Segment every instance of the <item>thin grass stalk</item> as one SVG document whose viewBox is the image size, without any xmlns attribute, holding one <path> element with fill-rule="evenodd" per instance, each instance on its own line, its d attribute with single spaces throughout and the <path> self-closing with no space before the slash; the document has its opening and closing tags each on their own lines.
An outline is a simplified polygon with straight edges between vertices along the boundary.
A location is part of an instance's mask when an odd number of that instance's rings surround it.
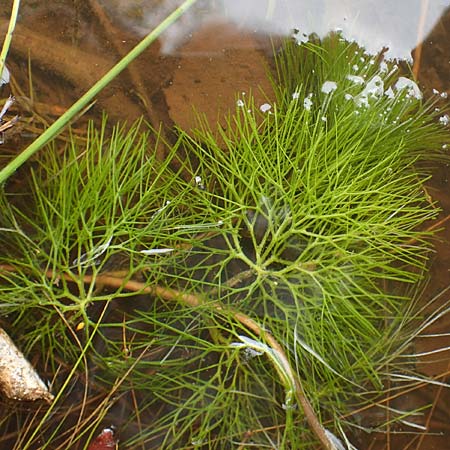
<svg viewBox="0 0 450 450">
<path fill-rule="evenodd" d="M 96 83 L 60 117 L 42 134 L 0 171 L 0 186 L 23 164 L 33 155 L 46 144 L 58 135 L 67 124 L 103 89 L 134 60 L 168 28 L 192 6 L 198 0 L 184 0 L 186 1 L 167 17 L 123 58 Z"/>
<path fill-rule="evenodd" d="M 12 9 L 8 28 L 7 33 L 4 40 L 0 57 L 0 77 L 2 76 L 6 60 L 7 55 L 9 50 L 13 34 L 14 29 L 16 24 L 20 4 L 20 0 L 14 0 Z"/>
</svg>

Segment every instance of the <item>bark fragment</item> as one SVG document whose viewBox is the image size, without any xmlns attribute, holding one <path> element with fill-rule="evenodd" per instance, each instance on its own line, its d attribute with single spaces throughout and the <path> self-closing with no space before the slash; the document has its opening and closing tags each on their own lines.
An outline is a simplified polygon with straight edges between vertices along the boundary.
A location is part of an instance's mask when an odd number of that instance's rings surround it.
<svg viewBox="0 0 450 450">
<path fill-rule="evenodd" d="M 7 398 L 20 401 L 30 401 L 43 400 L 50 403 L 54 397 L 49 391 L 47 387 L 36 372 L 30 363 L 18 349 L 4 330 L 0 328 L 0 389 Z"/>
</svg>

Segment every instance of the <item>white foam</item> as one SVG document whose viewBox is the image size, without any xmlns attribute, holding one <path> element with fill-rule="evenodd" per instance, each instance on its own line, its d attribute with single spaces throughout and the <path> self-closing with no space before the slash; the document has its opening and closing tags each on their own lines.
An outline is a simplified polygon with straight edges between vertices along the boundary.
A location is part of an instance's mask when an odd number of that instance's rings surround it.
<svg viewBox="0 0 450 450">
<path fill-rule="evenodd" d="M 422 93 L 419 88 L 415 82 L 405 77 L 399 77 L 394 87 L 397 91 L 407 90 L 407 96 L 416 98 L 417 99 L 421 99 L 422 97 Z"/>
<path fill-rule="evenodd" d="M 361 93 L 355 98 L 355 102 L 357 106 L 369 106 L 369 99 L 376 99 L 380 97 L 384 94 L 384 83 L 381 77 L 376 75 L 370 79 L 365 86 Z"/>
<path fill-rule="evenodd" d="M 313 104 L 312 100 L 309 97 L 304 99 L 304 108 L 309 111 L 309 109 L 310 111 Z"/>
<path fill-rule="evenodd" d="M 355 75 L 348 74 L 346 77 L 349 81 L 351 81 L 356 84 L 364 84 L 365 81 L 363 77 Z"/>
<path fill-rule="evenodd" d="M 321 92 L 327 94 L 329 94 L 333 92 L 337 89 L 337 83 L 333 81 L 325 81 L 322 86 L 321 88 Z"/>
</svg>

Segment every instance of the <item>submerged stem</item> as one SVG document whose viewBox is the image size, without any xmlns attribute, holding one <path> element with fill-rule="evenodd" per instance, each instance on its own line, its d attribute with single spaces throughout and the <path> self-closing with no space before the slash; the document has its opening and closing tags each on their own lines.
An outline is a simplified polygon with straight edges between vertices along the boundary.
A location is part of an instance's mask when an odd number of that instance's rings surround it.
<svg viewBox="0 0 450 450">
<path fill-rule="evenodd" d="M 286 376 L 292 381 L 296 397 L 304 412 L 307 420 L 311 428 L 326 450 L 335 450 L 335 446 L 328 437 L 304 391 L 302 384 L 297 375 L 293 370 L 290 364 L 287 356 L 283 348 L 271 333 L 267 331 L 259 324 L 247 315 L 241 312 L 231 310 L 223 305 L 218 301 L 207 303 L 218 312 L 231 312 L 233 318 L 255 334 L 265 340 L 276 356 L 277 360 Z M 85 284 L 94 282 L 108 287 L 119 288 L 134 292 L 145 293 L 170 301 L 179 301 L 190 307 L 194 308 L 202 305 L 205 300 L 199 295 L 185 293 L 174 289 L 157 285 L 150 286 L 146 283 L 134 280 L 126 280 L 108 275 L 92 275 L 86 274 L 82 276 L 81 280 L 72 275 L 66 274 L 59 275 L 67 281 L 77 283 L 81 281 Z M 1 265 L 0 269 L 11 272 L 15 271 L 14 266 Z M 47 270 L 45 274 L 47 278 L 52 279 L 55 275 L 54 270 Z"/>
</svg>

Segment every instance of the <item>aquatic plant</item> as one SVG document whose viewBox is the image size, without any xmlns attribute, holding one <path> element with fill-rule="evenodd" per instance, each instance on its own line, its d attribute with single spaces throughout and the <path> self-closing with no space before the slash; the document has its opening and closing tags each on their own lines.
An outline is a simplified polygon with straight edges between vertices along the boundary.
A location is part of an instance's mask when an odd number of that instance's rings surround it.
<svg viewBox="0 0 450 450">
<path fill-rule="evenodd" d="M 236 113 L 229 115 L 227 130 L 211 131 L 203 122 L 195 132 L 179 130 L 164 162 L 157 159 L 140 121 L 127 129 L 118 125 L 111 136 L 91 125 L 84 149 L 73 143 L 62 152 L 50 146 L 31 170 L 29 193 L 2 193 L 2 246 L 0 284 L 3 315 L 8 314 L 12 334 L 27 354 L 39 354 L 38 368 L 51 379 L 55 403 L 30 415 L 18 412 L 2 418 L 2 427 L 20 424 L 14 448 L 85 446 L 100 424 L 114 423 L 119 429 L 123 448 L 229 448 L 238 447 L 310 449 L 320 441 L 325 448 L 341 448 L 353 421 L 343 416 L 383 395 L 387 381 L 400 383 L 411 375 L 411 361 L 397 358 L 410 344 L 420 319 L 414 307 L 415 295 L 428 262 L 430 232 L 423 231 L 423 222 L 435 218 L 439 209 L 428 199 L 424 186 L 429 174 L 427 162 L 442 158 L 441 147 L 449 141 L 448 131 L 440 123 L 432 101 L 424 101 L 417 87 L 392 64 L 365 54 L 361 48 L 334 35 L 323 41 L 299 44 L 289 40 L 277 54 L 274 79 L 275 102 L 260 109 L 249 96 L 237 99 Z"/>
</svg>

